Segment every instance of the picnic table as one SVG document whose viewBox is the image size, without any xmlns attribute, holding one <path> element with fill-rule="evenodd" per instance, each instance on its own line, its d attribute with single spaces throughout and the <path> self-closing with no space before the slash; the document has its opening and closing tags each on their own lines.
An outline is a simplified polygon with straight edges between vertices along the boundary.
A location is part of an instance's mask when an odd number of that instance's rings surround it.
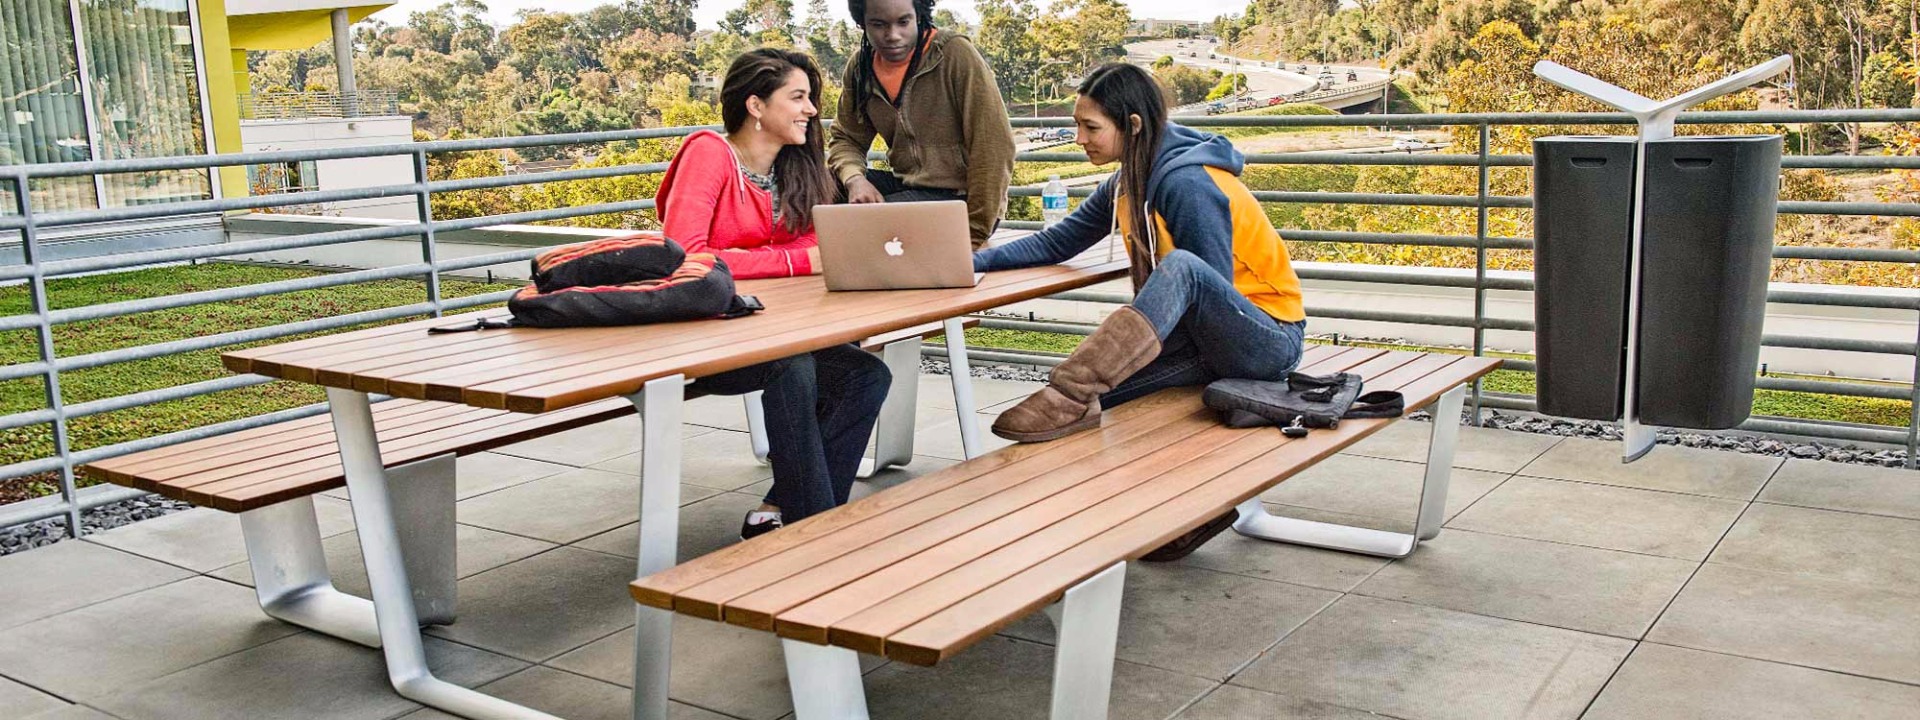
<svg viewBox="0 0 1920 720">
<path fill-rule="evenodd" d="M 534 414 L 553 412 L 619 397 L 630 399 L 644 420 L 637 578 L 665 570 L 675 565 L 679 506 L 681 416 L 686 384 L 700 377 L 933 322 L 944 322 L 957 338 L 962 315 L 1075 289 L 1124 276 L 1126 263 L 1107 254 L 1058 265 L 989 274 L 974 288 L 828 293 L 819 276 L 741 282 L 739 293 L 760 297 L 768 309 L 741 319 L 608 328 L 514 329 L 428 335 L 429 328 L 470 324 L 475 316 L 500 317 L 500 310 L 419 321 L 228 353 L 222 359 L 229 369 L 325 386 L 365 560 L 382 648 L 392 684 L 403 697 L 469 718 L 542 718 L 548 715 L 434 678 L 427 665 L 378 435 L 375 430 L 370 393 Z M 667 710 L 672 611 L 642 606 L 636 609 L 635 717 L 665 719 Z"/>
</svg>

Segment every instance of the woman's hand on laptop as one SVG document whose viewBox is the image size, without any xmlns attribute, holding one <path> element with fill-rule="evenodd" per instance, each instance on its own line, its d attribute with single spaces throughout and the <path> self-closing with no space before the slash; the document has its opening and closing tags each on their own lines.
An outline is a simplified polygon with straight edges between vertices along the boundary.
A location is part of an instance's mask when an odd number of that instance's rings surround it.
<svg viewBox="0 0 1920 720">
<path fill-rule="evenodd" d="M 860 204 L 885 202 L 884 197 L 871 182 L 864 177 L 856 177 L 846 184 L 847 197 L 848 203 Z"/>
</svg>

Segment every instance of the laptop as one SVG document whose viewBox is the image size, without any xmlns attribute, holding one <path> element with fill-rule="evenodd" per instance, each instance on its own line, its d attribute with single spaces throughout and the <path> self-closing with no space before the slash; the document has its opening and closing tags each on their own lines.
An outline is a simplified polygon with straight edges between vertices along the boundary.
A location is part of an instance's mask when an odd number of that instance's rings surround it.
<svg viewBox="0 0 1920 720">
<path fill-rule="evenodd" d="M 814 208 L 814 219 L 826 288 L 831 291 L 881 290 L 974 287 L 983 275 L 974 272 L 966 202 L 952 201 L 819 205 Z"/>
</svg>

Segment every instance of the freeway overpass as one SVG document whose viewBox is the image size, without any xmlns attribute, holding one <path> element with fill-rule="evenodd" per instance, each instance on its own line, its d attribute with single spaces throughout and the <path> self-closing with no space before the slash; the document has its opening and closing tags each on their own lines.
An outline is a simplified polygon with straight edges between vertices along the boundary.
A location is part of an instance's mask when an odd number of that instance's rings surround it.
<svg viewBox="0 0 1920 720">
<path fill-rule="evenodd" d="M 1288 67 L 1298 67 L 1298 63 L 1268 62 L 1222 55 L 1216 47 L 1201 40 L 1154 40 L 1127 45 L 1128 61 L 1148 65 L 1161 57 L 1173 57 L 1179 63 L 1207 70 L 1244 73 L 1247 77 L 1247 96 L 1262 104 L 1274 97 L 1287 97 L 1283 102 L 1312 102 L 1334 110 L 1348 113 L 1377 112 L 1391 77 L 1387 70 L 1361 65 L 1322 65 L 1307 63 L 1310 74 L 1291 71 Z M 1334 74 L 1335 82 L 1331 87 L 1316 89 L 1320 67 L 1326 67 Z M 1206 103 L 1175 108 L 1175 115 L 1204 114 Z M 1358 77 L 1351 83 L 1346 79 L 1350 71 Z"/>
</svg>

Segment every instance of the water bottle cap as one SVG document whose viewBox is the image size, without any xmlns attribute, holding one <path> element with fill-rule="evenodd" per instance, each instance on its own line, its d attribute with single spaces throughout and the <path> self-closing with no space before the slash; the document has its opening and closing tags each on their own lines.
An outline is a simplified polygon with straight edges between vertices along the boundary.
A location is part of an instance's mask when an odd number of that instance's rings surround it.
<svg viewBox="0 0 1920 720">
<path fill-rule="evenodd" d="M 1057 175 L 1048 175 L 1048 182 L 1055 182 L 1060 180 L 1060 176 L 1056 174 Z"/>
</svg>

